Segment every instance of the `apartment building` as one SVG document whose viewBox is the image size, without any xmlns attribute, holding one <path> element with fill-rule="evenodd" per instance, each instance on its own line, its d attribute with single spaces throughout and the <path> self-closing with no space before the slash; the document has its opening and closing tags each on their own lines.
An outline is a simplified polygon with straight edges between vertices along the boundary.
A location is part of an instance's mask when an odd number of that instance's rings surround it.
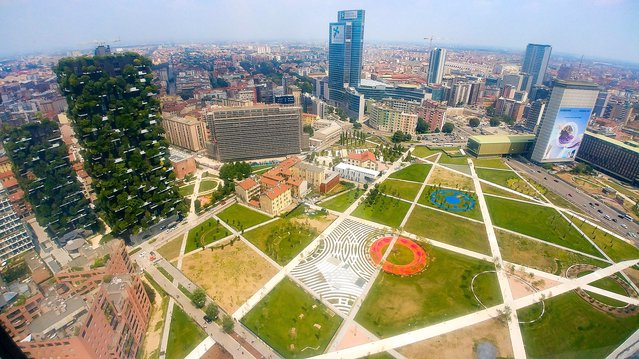
<svg viewBox="0 0 639 359">
<path fill-rule="evenodd" d="M 290 185 L 282 184 L 278 184 L 277 186 L 267 189 L 260 197 L 260 208 L 264 211 L 274 216 L 280 215 L 282 213 L 293 203 Z"/>
<path fill-rule="evenodd" d="M 207 132 L 205 123 L 192 116 L 187 116 L 182 117 L 174 116 L 167 116 L 163 118 L 162 125 L 165 131 L 165 135 L 168 141 L 172 144 L 195 152 L 206 149 Z"/>
<path fill-rule="evenodd" d="M 375 154 L 369 151 L 363 151 L 365 152 L 357 153 L 352 152 L 344 159 L 346 163 L 355 166 L 361 167 L 377 171 L 378 165 Z"/>
<path fill-rule="evenodd" d="M 0 185 L 0 262 L 7 260 L 34 247 L 31 237 L 27 231 L 22 221 L 14 209 L 7 191 Z"/>
</svg>

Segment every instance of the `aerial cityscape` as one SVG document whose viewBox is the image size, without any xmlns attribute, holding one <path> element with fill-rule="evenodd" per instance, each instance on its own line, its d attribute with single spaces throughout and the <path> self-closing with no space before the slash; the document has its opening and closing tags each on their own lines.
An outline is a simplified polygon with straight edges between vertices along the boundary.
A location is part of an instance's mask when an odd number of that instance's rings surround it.
<svg viewBox="0 0 639 359">
<path fill-rule="evenodd" d="M 0 2 L 0 292 L 0 358 L 332 358 L 481 358 L 639 358 L 639 43 L 630 29 L 636 27 L 639 2 L 619 0 L 408 2 L 173 1 L 41 2 Z"/>
</svg>

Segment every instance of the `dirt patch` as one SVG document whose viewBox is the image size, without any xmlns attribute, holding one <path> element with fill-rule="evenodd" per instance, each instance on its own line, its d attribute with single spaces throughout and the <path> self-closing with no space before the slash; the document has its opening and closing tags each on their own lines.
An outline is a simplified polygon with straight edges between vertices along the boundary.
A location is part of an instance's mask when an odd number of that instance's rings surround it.
<svg viewBox="0 0 639 359">
<path fill-rule="evenodd" d="M 216 343 L 216 344 L 209 349 L 201 358 L 202 359 L 233 359 L 233 356 L 225 349 L 220 345 Z"/>
<path fill-rule="evenodd" d="M 147 357 L 154 351 L 159 349 L 163 328 L 164 319 L 166 312 L 166 307 L 168 304 L 168 297 L 162 298 L 160 294 L 144 279 L 143 280 L 152 288 L 155 293 L 155 302 L 151 308 L 151 315 L 144 339 L 143 350 Z"/>
<path fill-rule="evenodd" d="M 530 295 L 536 292 L 527 284 L 534 286 L 538 291 L 542 291 L 546 289 L 551 288 L 560 284 L 561 283 L 544 278 L 537 277 L 535 276 L 531 277 L 525 273 L 518 272 L 515 274 L 519 277 L 508 275 L 508 278 L 512 294 L 514 299 L 518 299 Z"/>
<path fill-rule="evenodd" d="M 330 214 L 323 217 L 313 218 L 304 217 L 298 218 L 293 218 L 291 221 L 295 223 L 304 224 L 306 223 L 316 230 L 319 233 L 323 232 L 337 217 L 334 215 Z"/>
<path fill-rule="evenodd" d="M 628 268 L 624 270 L 623 271 L 630 279 L 635 285 L 639 286 L 639 270 L 632 268 Z"/>
<path fill-rule="evenodd" d="M 409 358 L 421 359 L 432 358 L 435 352 L 437 357 L 444 358 L 475 358 L 474 347 L 477 343 L 484 341 L 491 342 L 497 349 L 497 357 L 513 357 L 513 351 L 507 326 L 496 320 L 492 319 L 484 322 L 433 338 L 404 347 L 398 350 L 401 354 Z"/>
<path fill-rule="evenodd" d="M 434 167 L 428 181 L 428 184 L 433 185 L 440 185 L 444 187 L 459 189 L 467 191 L 474 191 L 474 188 L 472 178 L 450 171 L 444 169 L 440 167 Z"/>
<path fill-rule="evenodd" d="M 237 241 L 222 248 L 207 249 L 188 256 L 184 257 L 182 270 L 184 274 L 201 287 L 226 311 L 232 313 L 236 310 L 252 295 L 277 273 L 277 269 L 271 265 L 257 253 L 241 241 Z"/>
</svg>

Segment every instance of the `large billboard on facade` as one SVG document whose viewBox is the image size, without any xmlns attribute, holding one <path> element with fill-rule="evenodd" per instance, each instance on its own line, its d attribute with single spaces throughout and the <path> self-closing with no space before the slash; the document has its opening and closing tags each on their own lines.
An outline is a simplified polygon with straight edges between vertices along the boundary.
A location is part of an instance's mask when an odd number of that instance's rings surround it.
<svg viewBox="0 0 639 359">
<path fill-rule="evenodd" d="M 574 159 L 581 143 L 585 132 L 592 109 L 590 108 L 560 108 L 554 122 L 554 125 L 543 158 L 544 161 L 551 161 L 555 160 L 559 161 L 569 159 Z"/>
<path fill-rule="evenodd" d="M 357 19 L 358 17 L 358 11 L 356 10 L 348 10 L 340 13 L 341 17 L 340 16 L 339 20 L 348 20 Z"/>
<path fill-rule="evenodd" d="M 333 44 L 344 44 L 345 42 L 345 28 L 344 24 L 331 24 L 330 29 L 330 43 Z"/>
</svg>

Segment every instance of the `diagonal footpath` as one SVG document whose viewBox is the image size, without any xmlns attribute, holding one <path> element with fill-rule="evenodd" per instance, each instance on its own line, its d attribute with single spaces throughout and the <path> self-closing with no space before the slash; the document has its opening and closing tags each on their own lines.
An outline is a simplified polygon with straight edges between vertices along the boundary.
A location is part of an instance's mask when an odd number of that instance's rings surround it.
<svg viewBox="0 0 639 359">
<path fill-rule="evenodd" d="M 507 275 L 504 269 L 504 263 L 500 251 L 495 233 L 480 182 L 475 170 L 473 162 L 468 158 L 468 163 L 472 176 L 478 201 L 484 222 L 492 254 L 495 261 L 497 275 L 502 295 L 505 305 L 511 309 L 508 324 L 514 355 L 515 358 L 526 358 L 525 349 L 517 315 L 517 312 L 514 307 L 514 301 Z"/>
</svg>

